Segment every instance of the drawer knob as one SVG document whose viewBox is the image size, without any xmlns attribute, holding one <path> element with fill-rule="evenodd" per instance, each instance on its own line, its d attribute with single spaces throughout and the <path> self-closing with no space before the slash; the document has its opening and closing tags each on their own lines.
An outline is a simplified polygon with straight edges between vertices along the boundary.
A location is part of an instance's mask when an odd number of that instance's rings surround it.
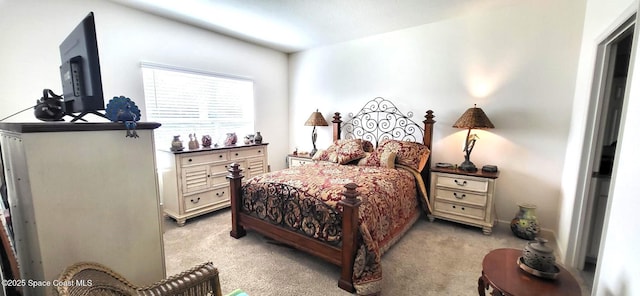
<svg viewBox="0 0 640 296">
<path fill-rule="evenodd" d="M 456 197 L 458 199 L 462 199 L 466 197 L 466 194 L 457 195 L 459 194 L 455 192 L 453 193 L 454 197 Z"/>
<path fill-rule="evenodd" d="M 455 183 L 460 186 L 466 186 L 467 182 L 468 181 L 464 180 L 461 183 L 460 181 L 456 179 L 457 180 L 454 180 Z"/>
<path fill-rule="evenodd" d="M 200 197 L 199 197 L 195 199 L 192 198 L 190 201 L 195 204 L 199 202 L 200 201 Z"/>
<path fill-rule="evenodd" d="M 223 191 L 221 192 L 217 192 L 216 195 L 217 196 L 219 197 L 224 196 L 225 192 Z"/>
<path fill-rule="evenodd" d="M 235 156 L 238 156 L 239 154 L 240 153 L 235 153 Z"/>
<path fill-rule="evenodd" d="M 189 157 L 188 162 L 192 162 L 192 159 L 190 158 Z"/>
<path fill-rule="evenodd" d="M 222 158 L 223 156 L 224 155 L 219 155 L 219 158 Z"/>
</svg>

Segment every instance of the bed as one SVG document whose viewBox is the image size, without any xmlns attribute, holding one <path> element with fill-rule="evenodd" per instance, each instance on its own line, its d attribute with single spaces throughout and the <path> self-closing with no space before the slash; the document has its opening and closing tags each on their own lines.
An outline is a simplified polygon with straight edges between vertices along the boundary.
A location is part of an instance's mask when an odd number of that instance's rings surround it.
<svg viewBox="0 0 640 296">
<path fill-rule="evenodd" d="M 263 174 L 244 181 L 238 164 L 231 164 L 228 175 L 231 191 L 232 227 L 230 235 L 235 238 L 242 238 L 248 229 L 258 232 L 278 242 L 294 247 L 339 266 L 341 270 L 338 286 L 344 290 L 362 295 L 374 295 L 380 293 L 382 280 L 381 257 L 419 218 L 422 211 L 429 212 L 430 208 L 427 195 L 434 116 L 431 110 L 427 111 L 422 125 L 414 123 L 411 111 L 406 115 L 399 111 L 393 103 L 383 98 L 376 98 L 366 103 L 360 111 L 343 122 L 340 113 L 335 113 L 333 120 L 333 143 L 327 149 L 318 151 L 314 156 L 315 163 Z"/>
</svg>

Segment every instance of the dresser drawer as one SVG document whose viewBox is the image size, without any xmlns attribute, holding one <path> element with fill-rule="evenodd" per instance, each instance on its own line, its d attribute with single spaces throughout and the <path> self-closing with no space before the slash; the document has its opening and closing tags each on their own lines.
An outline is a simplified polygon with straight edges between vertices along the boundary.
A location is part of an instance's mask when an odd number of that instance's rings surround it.
<svg viewBox="0 0 640 296">
<path fill-rule="evenodd" d="M 200 208 L 223 203 L 230 203 L 230 196 L 228 187 L 223 187 L 225 188 L 221 188 L 192 195 L 186 196 L 184 197 L 184 201 L 185 211 L 187 212 L 199 209 Z"/>
<path fill-rule="evenodd" d="M 466 178 L 462 178 L 454 176 L 443 175 L 438 177 L 437 186 L 446 187 L 454 189 L 467 190 L 481 192 L 487 192 L 488 186 L 488 180 L 481 180 Z"/>
<path fill-rule="evenodd" d="M 229 152 L 229 156 L 231 160 L 241 158 L 264 156 L 265 154 L 265 149 L 263 148 L 254 148 L 250 149 L 241 149 Z"/>
<path fill-rule="evenodd" d="M 230 181 L 226 178 L 227 174 L 225 173 L 220 173 L 216 174 L 212 174 L 211 179 L 211 186 L 227 185 L 229 182 Z"/>
<path fill-rule="evenodd" d="M 227 173 L 228 171 L 228 167 L 232 164 L 229 162 L 224 162 L 226 163 L 214 164 L 216 165 L 211 165 L 210 168 L 212 174 L 223 173 Z"/>
<path fill-rule="evenodd" d="M 220 161 L 227 160 L 228 158 L 227 152 L 220 152 L 216 153 L 202 154 L 190 155 L 186 155 L 181 157 L 181 164 L 184 166 L 197 164 L 208 163 L 216 161 Z"/>
<path fill-rule="evenodd" d="M 439 201 L 436 201 L 435 206 L 435 211 L 463 216 L 470 217 L 476 219 L 483 220 L 485 217 L 485 212 L 484 208 L 479 208 L 456 204 Z"/>
<path fill-rule="evenodd" d="M 482 194 L 475 194 L 470 192 L 450 190 L 436 189 L 436 198 L 442 199 L 449 200 L 453 202 L 457 202 L 476 205 L 482 207 L 486 206 L 487 200 L 487 196 Z"/>
</svg>

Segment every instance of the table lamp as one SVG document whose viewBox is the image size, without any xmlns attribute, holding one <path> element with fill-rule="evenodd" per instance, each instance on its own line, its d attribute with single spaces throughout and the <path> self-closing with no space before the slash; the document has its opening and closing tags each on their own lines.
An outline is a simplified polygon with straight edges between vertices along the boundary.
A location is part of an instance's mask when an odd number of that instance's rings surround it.
<svg viewBox="0 0 640 296">
<path fill-rule="evenodd" d="M 477 108 L 474 103 L 474 107 L 467 109 L 452 127 L 459 128 L 464 128 L 468 129 L 464 150 L 465 154 L 465 160 L 460 164 L 459 168 L 464 171 L 474 172 L 478 170 L 475 165 L 470 160 L 470 155 L 475 143 L 478 138 L 477 135 L 471 135 L 471 129 L 483 129 L 494 128 L 494 126 L 481 108 Z"/>
<path fill-rule="evenodd" d="M 327 122 L 321 113 L 316 110 L 316 111 L 312 113 L 305 123 L 305 126 L 313 126 L 312 135 L 312 140 L 313 148 L 311 152 L 310 151 L 310 156 L 312 156 L 317 152 L 316 145 L 317 134 L 316 131 L 316 126 L 328 126 Z"/>
</svg>

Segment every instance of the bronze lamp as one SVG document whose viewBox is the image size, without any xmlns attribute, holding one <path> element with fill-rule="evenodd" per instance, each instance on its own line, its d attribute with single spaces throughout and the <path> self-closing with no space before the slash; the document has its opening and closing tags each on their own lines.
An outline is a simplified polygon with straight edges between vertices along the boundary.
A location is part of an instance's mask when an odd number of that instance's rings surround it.
<svg viewBox="0 0 640 296">
<path fill-rule="evenodd" d="M 313 148 L 310 153 L 310 156 L 312 156 L 317 152 L 316 145 L 317 134 L 316 131 L 316 126 L 328 126 L 328 124 L 321 112 L 320 114 L 317 109 L 316 111 L 312 113 L 305 123 L 305 126 L 313 126 L 312 135 L 312 140 Z"/>
<path fill-rule="evenodd" d="M 473 148 L 478 137 L 475 134 L 471 136 L 471 129 L 485 129 L 494 128 L 494 126 L 481 108 L 477 108 L 474 103 L 474 107 L 467 109 L 458 120 L 454 123 L 453 127 L 458 128 L 464 128 L 468 129 L 467 136 L 465 142 L 464 154 L 465 160 L 459 166 L 460 169 L 466 171 L 473 172 L 478 171 L 476 167 L 470 160 L 470 155 Z"/>
</svg>

